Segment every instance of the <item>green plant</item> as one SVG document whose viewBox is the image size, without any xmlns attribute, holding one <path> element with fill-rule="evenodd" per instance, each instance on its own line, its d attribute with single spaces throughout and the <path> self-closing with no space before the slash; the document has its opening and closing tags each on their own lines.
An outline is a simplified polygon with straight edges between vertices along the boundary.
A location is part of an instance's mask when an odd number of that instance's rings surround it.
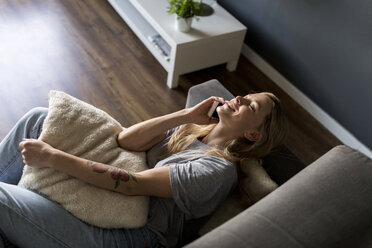
<svg viewBox="0 0 372 248">
<path fill-rule="evenodd" d="M 168 0 L 169 5 L 167 11 L 170 14 L 176 14 L 178 18 L 185 18 L 185 19 L 193 17 L 196 15 L 199 15 L 203 13 L 203 7 L 202 0 L 198 1 L 188 0 Z"/>
</svg>

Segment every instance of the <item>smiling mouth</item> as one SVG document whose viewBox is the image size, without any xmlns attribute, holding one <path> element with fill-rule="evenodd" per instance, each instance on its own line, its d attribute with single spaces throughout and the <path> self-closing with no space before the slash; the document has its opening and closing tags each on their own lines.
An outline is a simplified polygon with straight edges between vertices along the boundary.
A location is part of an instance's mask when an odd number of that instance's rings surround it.
<svg viewBox="0 0 372 248">
<path fill-rule="evenodd" d="M 235 109 L 230 105 L 232 104 L 226 103 L 229 109 L 230 109 L 235 112 Z"/>
</svg>

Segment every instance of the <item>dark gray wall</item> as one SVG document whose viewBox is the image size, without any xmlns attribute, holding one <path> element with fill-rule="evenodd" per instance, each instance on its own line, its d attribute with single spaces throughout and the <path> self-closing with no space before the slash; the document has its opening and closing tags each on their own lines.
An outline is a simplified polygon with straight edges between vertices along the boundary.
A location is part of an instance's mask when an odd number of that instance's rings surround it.
<svg viewBox="0 0 372 248">
<path fill-rule="evenodd" d="M 372 1 L 367 0 L 220 0 L 218 2 L 243 23 L 247 26 L 248 30 L 245 42 L 292 83 L 350 132 L 366 146 L 372 150 Z"/>
</svg>

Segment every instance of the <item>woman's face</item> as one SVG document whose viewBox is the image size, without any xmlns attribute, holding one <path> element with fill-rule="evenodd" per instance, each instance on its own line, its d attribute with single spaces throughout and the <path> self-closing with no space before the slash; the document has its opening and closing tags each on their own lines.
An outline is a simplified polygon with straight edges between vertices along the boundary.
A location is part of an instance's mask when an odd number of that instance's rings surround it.
<svg viewBox="0 0 372 248">
<path fill-rule="evenodd" d="M 239 96 L 229 101 L 225 101 L 225 104 L 217 109 L 218 115 L 219 113 L 220 122 L 229 127 L 231 131 L 245 135 L 250 132 L 258 132 L 259 127 L 263 122 L 268 114 L 270 114 L 274 103 L 265 93 L 258 93 L 254 94 L 249 94 L 243 97 Z"/>
</svg>

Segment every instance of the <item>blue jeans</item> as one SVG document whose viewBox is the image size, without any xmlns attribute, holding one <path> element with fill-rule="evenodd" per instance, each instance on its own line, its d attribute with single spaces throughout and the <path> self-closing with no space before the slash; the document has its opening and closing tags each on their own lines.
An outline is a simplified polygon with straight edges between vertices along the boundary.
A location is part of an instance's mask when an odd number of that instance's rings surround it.
<svg viewBox="0 0 372 248">
<path fill-rule="evenodd" d="M 146 227 L 134 229 L 105 229 L 89 225 L 81 221 L 73 216 L 58 204 L 32 191 L 16 186 L 21 176 L 24 165 L 19 144 L 24 138 L 38 138 L 41 132 L 43 122 L 47 114 L 47 108 L 35 108 L 28 112 L 15 126 L 0 144 L 0 248 L 17 246 L 22 247 L 77 247 L 81 248 L 86 247 L 157 247 L 158 243 L 156 235 Z"/>
</svg>

